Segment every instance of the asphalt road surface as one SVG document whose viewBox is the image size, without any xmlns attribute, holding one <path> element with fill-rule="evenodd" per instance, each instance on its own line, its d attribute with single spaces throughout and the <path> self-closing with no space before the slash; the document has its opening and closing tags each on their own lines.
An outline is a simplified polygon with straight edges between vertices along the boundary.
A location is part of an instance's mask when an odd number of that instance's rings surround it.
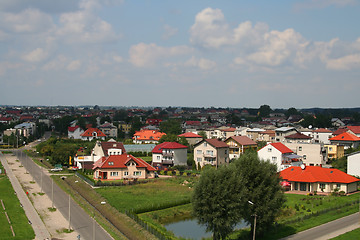
<svg viewBox="0 0 360 240">
<path fill-rule="evenodd" d="M 36 164 L 25 154 L 20 150 L 14 150 L 14 153 L 18 158 L 37 183 L 41 186 L 44 193 L 48 195 L 51 200 L 52 198 L 52 186 L 53 186 L 54 205 L 62 214 L 66 219 L 69 219 L 69 203 L 70 203 L 70 227 L 78 232 L 80 236 L 80 239 L 90 240 L 93 239 L 103 240 L 107 240 L 114 239 L 99 225 L 75 202 L 70 198 L 70 202 L 69 200 L 69 195 L 66 193 L 54 183 L 52 184 L 52 179 L 43 172 L 41 168 Z"/>
</svg>

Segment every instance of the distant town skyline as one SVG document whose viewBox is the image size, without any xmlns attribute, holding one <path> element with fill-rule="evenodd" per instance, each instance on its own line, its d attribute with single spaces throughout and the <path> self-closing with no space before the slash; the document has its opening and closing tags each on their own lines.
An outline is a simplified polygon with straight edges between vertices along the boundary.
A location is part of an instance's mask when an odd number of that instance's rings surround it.
<svg viewBox="0 0 360 240">
<path fill-rule="evenodd" d="M 256 108 L 266 104 L 273 108 L 350 108 L 359 107 L 358 89 L 360 89 L 360 14 L 360 0 L 250 1 L 207 1 L 203 0 L 195 1 L 64 0 L 60 1 L 32 0 L 2 0 L 0 6 L 0 105 L 39 106 L 129 106 L 150 107 L 154 106 Z"/>
</svg>

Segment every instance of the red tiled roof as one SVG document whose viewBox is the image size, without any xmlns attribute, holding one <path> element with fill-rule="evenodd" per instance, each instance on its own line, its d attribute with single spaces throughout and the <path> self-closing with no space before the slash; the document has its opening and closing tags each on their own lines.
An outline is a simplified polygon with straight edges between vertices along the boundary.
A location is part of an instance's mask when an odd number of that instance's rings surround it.
<svg viewBox="0 0 360 240">
<path fill-rule="evenodd" d="M 299 167 L 290 167 L 280 172 L 280 175 L 284 180 L 296 182 L 323 182 L 330 183 L 328 182 L 337 183 L 350 183 L 359 181 L 360 180 L 343 172 L 337 169 L 323 168 L 319 166 L 306 166 L 304 170 Z"/>
<path fill-rule="evenodd" d="M 199 121 L 186 121 L 186 123 L 185 121 L 186 125 L 199 125 L 202 123 Z"/>
<path fill-rule="evenodd" d="M 231 138 L 232 139 L 241 145 L 245 146 L 252 145 L 257 145 L 257 143 L 248 137 L 246 136 L 232 136 L 230 137 L 224 141 L 227 142 L 227 140 Z"/>
<path fill-rule="evenodd" d="M 344 128 L 340 128 L 338 129 L 334 132 L 333 133 L 334 137 L 335 136 L 339 135 L 347 131 L 349 129 Z"/>
<path fill-rule="evenodd" d="M 222 130 L 225 132 L 233 132 L 237 129 L 235 128 L 230 128 L 232 127 Z"/>
<path fill-rule="evenodd" d="M 142 131 L 138 131 L 135 133 L 133 138 L 134 138 L 135 140 L 135 136 L 137 137 L 136 139 L 139 140 L 153 140 L 157 141 L 164 135 L 166 135 L 167 134 L 156 130 L 140 130 Z"/>
<path fill-rule="evenodd" d="M 178 135 L 178 137 L 193 138 L 201 138 L 203 137 L 199 135 L 192 132 L 188 132 Z"/>
<path fill-rule="evenodd" d="M 347 126 L 348 129 L 352 131 L 352 132 L 356 134 L 360 134 L 360 126 Z"/>
<path fill-rule="evenodd" d="M 228 145 L 224 142 L 220 141 L 217 139 L 205 139 L 205 141 L 209 143 L 211 145 L 216 148 L 221 148 L 228 147 Z"/>
<path fill-rule="evenodd" d="M 336 136 L 329 139 L 331 141 L 360 141 L 360 138 L 355 135 L 352 134 L 348 132 L 345 132 L 341 134 Z"/>
<path fill-rule="evenodd" d="M 332 131 L 328 129 L 324 128 L 320 128 L 315 130 L 312 132 L 323 133 L 332 133 Z"/>
<path fill-rule="evenodd" d="M 73 132 L 78 128 L 80 127 L 76 125 L 77 126 L 72 127 L 68 127 L 68 130 L 69 132 Z"/>
<path fill-rule="evenodd" d="M 271 145 L 281 152 L 282 154 L 287 153 L 293 153 L 293 151 L 283 144 L 279 142 L 275 142 L 277 143 L 270 143 L 270 145 Z"/>
<path fill-rule="evenodd" d="M 311 139 L 312 137 L 299 133 L 294 133 L 296 134 L 292 134 L 284 137 L 287 139 Z"/>
<path fill-rule="evenodd" d="M 94 163 L 94 165 L 93 169 L 99 168 L 102 169 L 110 169 L 127 168 L 126 164 L 131 160 L 135 162 L 137 166 L 135 167 L 140 168 L 145 168 L 150 171 L 155 171 L 156 169 L 146 162 L 140 158 L 137 158 L 131 155 L 123 154 L 121 155 L 113 155 L 105 157 L 100 158 L 99 160 Z M 109 165 L 109 161 L 110 162 L 114 163 L 111 165 Z"/>
<path fill-rule="evenodd" d="M 152 153 L 162 153 L 162 150 L 165 149 L 181 149 L 185 148 L 186 150 L 187 146 L 185 146 L 176 142 L 164 142 L 160 144 L 155 146 L 155 147 L 152 151 Z"/>
<path fill-rule="evenodd" d="M 106 136 L 103 132 L 96 128 L 91 128 L 87 129 L 84 133 L 81 134 L 82 137 L 90 137 L 94 136 L 92 135 L 95 131 L 97 133 L 97 137 L 106 137 Z"/>
</svg>

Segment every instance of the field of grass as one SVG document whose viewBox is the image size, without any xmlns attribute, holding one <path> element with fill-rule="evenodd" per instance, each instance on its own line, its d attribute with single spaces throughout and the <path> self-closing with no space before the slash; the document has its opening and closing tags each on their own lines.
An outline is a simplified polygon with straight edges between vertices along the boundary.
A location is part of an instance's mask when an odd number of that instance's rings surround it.
<svg viewBox="0 0 360 240">
<path fill-rule="evenodd" d="M 198 179 L 187 177 L 173 177 L 171 178 L 157 179 L 145 184 L 141 184 L 121 187 L 109 187 L 96 189 L 96 191 L 102 195 L 115 208 L 120 211 L 129 210 L 134 210 L 140 208 L 156 206 L 158 204 L 166 204 L 191 198 L 193 183 Z M 184 184 L 185 180 L 190 183 Z"/>
<path fill-rule="evenodd" d="M 341 235 L 337 237 L 330 239 L 333 240 L 356 240 L 360 238 L 359 235 L 360 237 L 360 228 L 356 229 L 347 233 Z"/>
<path fill-rule="evenodd" d="M 4 202 L 6 212 L 8 215 L 15 233 L 15 237 L 13 237 L 9 224 L 3 209 L 2 205 L 0 203 L 0 239 L 34 239 L 35 235 L 31 225 L 29 225 L 28 220 L 23 209 L 21 208 L 20 203 L 17 197 L 14 193 L 12 186 L 8 178 L 4 175 L 0 175 L 0 194 L 1 192 L 0 198 Z"/>
</svg>

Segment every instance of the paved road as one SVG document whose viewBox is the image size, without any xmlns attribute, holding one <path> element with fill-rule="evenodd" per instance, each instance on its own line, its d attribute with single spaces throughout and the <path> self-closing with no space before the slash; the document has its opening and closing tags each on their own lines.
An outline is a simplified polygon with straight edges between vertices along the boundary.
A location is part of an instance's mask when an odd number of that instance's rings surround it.
<svg viewBox="0 0 360 240">
<path fill-rule="evenodd" d="M 0 153 L 0 158 L 1 162 L 4 167 L 15 192 L 16 192 L 18 198 L 23 207 L 23 208 L 28 219 L 32 224 L 35 234 L 35 238 L 38 239 L 50 239 L 50 235 L 46 227 L 37 213 L 29 199 L 26 195 L 26 194 L 23 190 L 18 180 L 13 173 L 7 162 L 7 161 L 1 152 Z"/>
<path fill-rule="evenodd" d="M 54 198 L 54 205 L 62 214 L 66 219 L 69 219 L 69 195 L 66 193 L 54 183 L 52 185 L 52 179 L 46 174 L 48 170 L 44 170 L 36 164 L 25 154 L 20 150 L 14 150 L 14 152 L 22 164 L 33 177 L 36 182 L 42 187 L 44 193 L 48 195 L 51 200 L 52 198 L 52 191 Z M 108 240 L 113 239 L 109 234 L 88 215 L 80 206 L 70 198 L 70 224 L 71 228 L 77 231 L 80 235 L 80 239 L 91 240 L 91 239 Z M 53 185 L 53 191 L 51 190 Z M 95 231 L 95 237 L 93 236 Z"/>
<path fill-rule="evenodd" d="M 336 220 L 307 230 L 290 236 L 282 239 L 291 240 L 325 240 L 330 239 L 347 232 L 351 231 L 355 229 L 360 228 L 360 216 L 359 212 L 354 214 L 350 215 Z"/>
</svg>

